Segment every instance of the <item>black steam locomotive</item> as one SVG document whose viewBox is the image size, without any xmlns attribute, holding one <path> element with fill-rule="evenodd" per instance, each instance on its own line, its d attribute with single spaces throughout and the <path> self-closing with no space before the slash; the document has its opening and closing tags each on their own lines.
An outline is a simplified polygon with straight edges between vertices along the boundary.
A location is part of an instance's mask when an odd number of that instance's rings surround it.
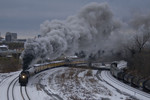
<svg viewBox="0 0 150 100">
<path fill-rule="evenodd" d="M 26 86 L 26 85 L 28 82 L 29 75 L 29 71 L 22 71 L 19 76 L 19 82 L 21 86 Z"/>
<path fill-rule="evenodd" d="M 150 92 L 150 78 L 146 78 L 139 76 L 133 74 L 128 72 L 123 69 L 119 69 L 117 66 L 117 63 L 112 63 L 111 66 L 110 71 L 113 76 L 118 79 L 123 81 L 125 83 L 129 84 L 134 87 L 141 89 L 144 91 L 148 92 L 149 94 Z"/>
<path fill-rule="evenodd" d="M 77 65 L 75 64 L 83 64 L 86 62 L 83 60 L 72 60 L 74 61 L 67 60 L 64 60 L 60 61 L 55 61 L 47 63 L 40 64 L 36 64 L 32 67 L 22 71 L 19 76 L 19 82 L 21 86 L 26 86 L 28 82 L 29 77 L 30 77 L 42 71 L 52 68 L 64 66 L 70 66 L 68 67 L 75 66 Z"/>
</svg>

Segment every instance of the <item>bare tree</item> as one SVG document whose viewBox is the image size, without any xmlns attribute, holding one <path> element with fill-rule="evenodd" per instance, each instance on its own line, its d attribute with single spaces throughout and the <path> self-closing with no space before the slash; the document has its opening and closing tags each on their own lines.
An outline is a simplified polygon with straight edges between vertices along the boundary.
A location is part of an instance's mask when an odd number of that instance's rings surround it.
<svg viewBox="0 0 150 100">
<path fill-rule="evenodd" d="M 142 34 L 136 34 L 133 39 L 133 40 L 128 43 L 123 47 L 125 47 L 126 55 L 129 56 L 130 54 L 130 57 L 135 57 L 133 56 L 137 53 L 141 53 L 142 51 L 145 47 L 148 42 L 149 42 L 150 38 L 150 32 L 146 32 Z"/>
<path fill-rule="evenodd" d="M 137 34 L 134 39 L 135 41 L 135 45 L 139 53 L 140 53 L 145 46 L 148 41 L 149 41 L 150 37 L 150 32 L 145 32 L 147 33 L 144 33 L 140 35 Z"/>
<path fill-rule="evenodd" d="M 126 50 L 125 48 L 126 52 L 127 57 L 128 56 L 131 55 L 131 57 L 134 57 L 134 55 L 136 52 L 136 48 L 134 44 L 130 44 L 132 45 L 127 45 L 125 46 Z"/>
</svg>

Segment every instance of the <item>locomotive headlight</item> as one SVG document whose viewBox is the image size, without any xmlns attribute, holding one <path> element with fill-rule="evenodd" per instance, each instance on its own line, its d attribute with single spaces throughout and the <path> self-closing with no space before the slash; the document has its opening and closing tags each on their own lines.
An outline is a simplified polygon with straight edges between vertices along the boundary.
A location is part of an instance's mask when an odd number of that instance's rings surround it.
<svg viewBox="0 0 150 100">
<path fill-rule="evenodd" d="M 25 77 L 25 75 L 22 75 L 23 80 Z"/>
</svg>

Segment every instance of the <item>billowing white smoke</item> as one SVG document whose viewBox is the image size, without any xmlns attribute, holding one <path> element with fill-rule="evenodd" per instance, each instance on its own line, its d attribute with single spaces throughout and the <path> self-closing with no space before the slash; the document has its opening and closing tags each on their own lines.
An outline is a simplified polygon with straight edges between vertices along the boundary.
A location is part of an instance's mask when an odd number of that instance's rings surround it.
<svg viewBox="0 0 150 100">
<path fill-rule="evenodd" d="M 136 15 L 133 20 L 132 19 L 130 23 L 134 29 L 138 30 L 142 28 L 144 29 L 142 30 L 149 31 L 150 31 L 150 14 L 146 14 L 148 15 Z"/>
<path fill-rule="evenodd" d="M 107 4 L 108 3 L 97 4 L 99 3 L 91 3 L 82 8 L 78 14 L 70 17 L 63 21 L 58 20 L 46 21 L 42 24 L 41 25 L 41 37 L 36 39 L 28 40 L 25 45 L 25 49 L 23 54 L 24 56 L 29 54 L 33 56 L 33 59 L 41 58 L 43 59 L 47 58 L 54 59 L 62 55 L 63 54 L 67 55 L 68 54 L 74 54 L 75 52 L 82 51 L 80 50 L 86 51 L 87 54 L 94 53 L 103 48 L 107 46 L 105 46 L 106 41 L 108 41 L 110 34 L 120 27 L 120 24 L 113 17 L 112 11 L 110 9 Z"/>
</svg>

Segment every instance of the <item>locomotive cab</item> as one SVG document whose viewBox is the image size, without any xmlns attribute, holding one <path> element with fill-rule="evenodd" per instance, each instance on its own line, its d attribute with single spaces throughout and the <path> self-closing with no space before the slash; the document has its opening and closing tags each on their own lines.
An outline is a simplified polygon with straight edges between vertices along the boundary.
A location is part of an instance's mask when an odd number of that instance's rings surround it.
<svg viewBox="0 0 150 100">
<path fill-rule="evenodd" d="M 27 71 L 22 71 L 19 76 L 19 82 L 21 86 L 26 86 L 26 85 L 28 82 L 29 72 Z"/>
</svg>

